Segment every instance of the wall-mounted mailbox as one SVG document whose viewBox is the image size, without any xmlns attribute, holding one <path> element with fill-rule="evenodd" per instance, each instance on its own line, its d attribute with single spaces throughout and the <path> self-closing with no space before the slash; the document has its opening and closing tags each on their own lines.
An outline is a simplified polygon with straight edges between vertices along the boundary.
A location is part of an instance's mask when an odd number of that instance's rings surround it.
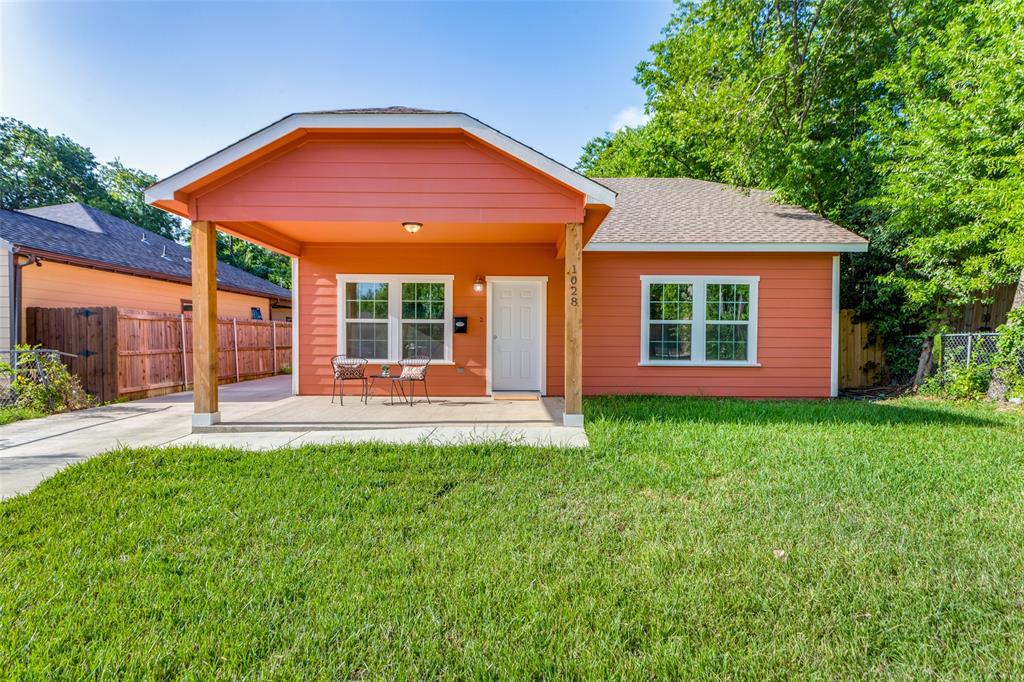
<svg viewBox="0 0 1024 682">
<path fill-rule="evenodd" d="M 453 333 L 458 334 L 462 333 L 466 333 L 468 328 L 467 317 L 465 316 L 458 316 L 453 318 Z"/>
</svg>

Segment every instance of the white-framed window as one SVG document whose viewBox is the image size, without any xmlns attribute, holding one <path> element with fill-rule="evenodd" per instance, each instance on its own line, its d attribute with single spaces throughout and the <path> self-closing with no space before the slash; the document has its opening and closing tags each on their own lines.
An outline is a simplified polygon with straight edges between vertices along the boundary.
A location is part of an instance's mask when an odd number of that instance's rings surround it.
<svg viewBox="0 0 1024 682">
<path fill-rule="evenodd" d="M 695 365 L 748 366 L 757 364 L 757 321 L 759 276 L 692 276 L 659 275 L 641 277 L 641 365 Z"/>
<path fill-rule="evenodd" d="M 452 362 L 452 291 L 453 275 L 344 275 L 338 274 L 338 353 L 352 357 L 361 357 L 373 362 L 391 362 L 410 357 L 429 357 L 436 362 Z"/>
</svg>

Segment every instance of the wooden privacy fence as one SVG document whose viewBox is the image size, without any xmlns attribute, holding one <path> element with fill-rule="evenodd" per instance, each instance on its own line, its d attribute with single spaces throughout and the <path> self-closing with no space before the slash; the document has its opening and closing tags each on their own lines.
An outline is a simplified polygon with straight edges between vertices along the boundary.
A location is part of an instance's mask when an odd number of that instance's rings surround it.
<svg viewBox="0 0 1024 682">
<path fill-rule="evenodd" d="M 136 398 L 188 389 L 192 380 L 192 321 L 189 315 L 159 313 L 112 308 L 28 308 L 26 318 L 26 338 L 28 342 L 79 355 L 71 363 L 71 369 L 82 379 L 83 387 L 103 401 L 125 398 Z M 277 374 L 291 365 L 291 323 L 242 319 L 219 318 L 217 322 L 219 383 L 227 383 Z"/>
<path fill-rule="evenodd" d="M 839 383 L 841 389 L 870 387 L 877 385 L 882 381 L 885 365 L 885 356 L 883 347 L 879 342 L 870 343 L 870 325 L 866 322 L 853 323 L 854 310 L 840 310 L 839 339 Z"/>
</svg>

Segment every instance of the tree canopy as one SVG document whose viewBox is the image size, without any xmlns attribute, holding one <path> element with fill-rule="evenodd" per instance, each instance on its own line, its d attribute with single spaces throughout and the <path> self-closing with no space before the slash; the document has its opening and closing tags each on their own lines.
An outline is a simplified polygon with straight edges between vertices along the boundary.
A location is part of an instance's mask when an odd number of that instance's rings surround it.
<svg viewBox="0 0 1024 682">
<path fill-rule="evenodd" d="M 190 235 L 179 218 L 145 203 L 143 190 L 158 179 L 153 175 L 124 165 L 118 159 L 101 164 L 89 149 L 62 135 L 51 135 L 48 131 L 9 117 L 1 117 L 0 122 L 0 208 L 14 210 L 70 202 L 81 202 L 107 212 L 160 235 L 186 243 Z M 221 260 L 290 289 L 290 264 L 287 258 L 256 245 L 221 234 L 218 238 L 218 256 Z"/>
<path fill-rule="evenodd" d="M 1024 0 L 707 0 L 680 3 L 648 59 L 638 65 L 636 80 L 645 90 L 650 121 L 642 127 L 606 134 L 585 145 L 578 168 L 592 176 L 686 176 L 776 191 L 779 200 L 799 204 L 871 239 L 870 253 L 844 259 L 844 303 L 875 319 L 884 336 L 940 323 L 941 311 L 983 295 L 995 285 L 1016 281 L 1024 264 L 1024 185 L 1021 181 L 1024 140 Z"/>
</svg>

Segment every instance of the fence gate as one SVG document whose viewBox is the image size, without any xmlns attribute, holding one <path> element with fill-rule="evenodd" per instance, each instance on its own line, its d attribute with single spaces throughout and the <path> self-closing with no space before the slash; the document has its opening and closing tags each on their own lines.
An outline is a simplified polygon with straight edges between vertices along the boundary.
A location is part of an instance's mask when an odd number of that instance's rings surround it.
<svg viewBox="0 0 1024 682">
<path fill-rule="evenodd" d="M 60 351 L 74 356 L 63 358 L 72 373 L 78 376 L 84 389 L 103 403 L 118 398 L 118 364 L 117 309 L 113 307 L 69 308 L 51 308 L 29 307 L 26 311 L 25 327 L 26 343 Z"/>
</svg>

